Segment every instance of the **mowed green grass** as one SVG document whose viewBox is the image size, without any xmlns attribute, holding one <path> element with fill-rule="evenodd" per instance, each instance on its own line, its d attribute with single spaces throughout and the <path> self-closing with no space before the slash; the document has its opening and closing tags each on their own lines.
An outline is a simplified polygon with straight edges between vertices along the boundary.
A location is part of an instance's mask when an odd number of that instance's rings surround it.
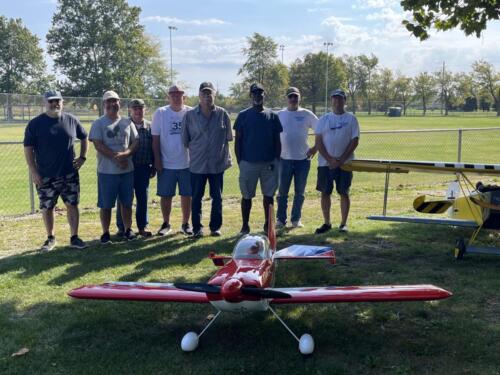
<svg viewBox="0 0 500 375">
<path fill-rule="evenodd" d="M 297 343 L 271 314 L 225 314 L 204 334 L 197 352 L 187 354 L 180 350 L 180 339 L 188 331 L 200 332 L 213 308 L 204 305 L 72 300 L 66 294 L 68 290 L 81 285 L 110 281 L 205 281 L 217 270 L 206 257 L 210 250 L 229 255 L 241 224 L 236 167 L 226 173 L 223 236 L 216 239 L 208 237 L 195 241 L 176 233 L 169 237 L 118 243 L 104 247 L 97 244 L 101 229 L 95 203 L 83 194 L 92 192 L 89 181 L 82 189 L 83 206 L 80 233 L 92 246 L 85 251 L 67 249 L 69 233 L 64 211 L 56 211 L 58 249 L 43 255 L 36 251 L 45 238 L 41 216 L 37 214 L 0 221 L 0 374 L 102 374 L 236 374 L 498 374 L 500 370 L 500 298 L 499 257 L 470 255 L 461 262 L 453 260 L 452 251 L 456 238 L 470 236 L 470 230 L 368 221 L 365 216 L 380 212 L 382 207 L 384 175 L 356 173 L 352 190 L 352 206 L 349 224 L 351 231 L 346 236 L 333 231 L 321 236 L 313 235 L 314 229 L 322 223 L 318 192 L 314 190 L 315 170 L 311 171 L 303 213 L 305 228 L 285 231 L 279 238 L 279 248 L 295 243 L 332 245 L 337 251 L 337 266 L 321 262 L 288 261 L 280 263 L 276 275 L 276 287 L 431 283 L 452 291 L 455 296 L 438 302 L 280 306 L 278 312 L 298 334 L 311 333 L 316 341 L 315 355 L 305 358 L 298 353 Z M 411 203 L 418 194 L 442 195 L 453 176 L 412 174 L 392 176 L 388 214 L 413 214 Z M 381 145 L 387 138 L 362 138 L 359 156 L 383 157 L 385 151 L 402 157 L 420 145 L 418 137 L 403 139 L 390 147 Z M 475 156 L 498 162 L 498 133 L 492 132 L 476 149 Z M 432 146 L 418 150 L 422 159 L 435 159 L 442 155 L 453 156 L 452 143 L 434 138 Z M 262 227 L 263 217 L 260 198 L 255 198 L 250 227 L 257 231 Z M 483 231 L 479 239 L 480 245 L 500 247 L 500 232 Z M 150 212 L 151 229 L 156 230 L 161 224 L 160 211 L 152 189 Z M 360 118 L 362 129 L 377 119 L 372 129 L 385 130 L 385 118 Z M 91 156 L 82 172 L 82 180 L 95 176 L 95 161 Z M 175 198 L 171 222 L 175 230 L 180 227 L 180 203 Z M 19 155 L 1 167 L 4 172 L 11 165 L 24 164 L 21 148 Z M 339 202 L 335 196 L 332 209 L 334 226 L 339 222 Z M 25 346 L 30 351 L 23 356 L 14 357 L 10 355 Z M 204 223 L 208 224 L 209 200 L 204 200 Z M 11 201 L 25 201 L 25 197 L 11 191 Z M 483 181 L 499 184 L 498 179 L 483 176 Z M 370 150 L 381 155 L 365 155 Z"/>
</svg>

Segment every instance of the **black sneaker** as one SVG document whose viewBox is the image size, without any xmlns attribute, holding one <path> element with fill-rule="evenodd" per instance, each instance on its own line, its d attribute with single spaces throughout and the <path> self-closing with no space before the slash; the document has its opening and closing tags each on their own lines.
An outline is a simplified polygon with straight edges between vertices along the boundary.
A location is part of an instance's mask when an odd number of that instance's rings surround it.
<svg viewBox="0 0 500 375">
<path fill-rule="evenodd" d="M 71 237 L 70 242 L 70 247 L 73 248 L 80 249 L 84 249 L 88 247 L 88 245 L 80 238 L 76 235 L 75 235 Z"/>
<path fill-rule="evenodd" d="M 164 222 L 161 227 L 159 231 L 158 230 L 158 235 L 160 236 L 164 236 L 170 233 L 171 232 L 171 228 L 170 224 Z"/>
<path fill-rule="evenodd" d="M 331 230 L 332 227 L 331 224 L 323 224 L 323 225 L 315 230 L 315 234 L 320 234 L 325 233 L 330 230 Z"/>
<path fill-rule="evenodd" d="M 202 228 L 201 228 L 198 230 L 194 231 L 193 236 L 195 238 L 200 238 L 204 236 L 204 233 Z"/>
<path fill-rule="evenodd" d="M 246 235 L 250 233 L 250 227 L 247 225 L 243 225 L 239 233 L 240 236 Z"/>
<path fill-rule="evenodd" d="M 100 238 L 100 243 L 103 244 L 112 244 L 109 232 L 104 232 Z"/>
<path fill-rule="evenodd" d="M 54 236 L 48 236 L 47 239 L 41 247 L 40 250 L 42 252 L 47 252 L 55 248 L 56 244 L 56 240 Z"/>
<path fill-rule="evenodd" d="M 181 227 L 181 232 L 186 235 L 189 236 L 193 235 L 193 231 L 190 226 L 189 223 L 183 223 Z"/>
<path fill-rule="evenodd" d="M 211 231 L 210 235 L 213 237 L 220 237 L 222 234 L 220 230 L 214 230 L 216 231 Z"/>
<path fill-rule="evenodd" d="M 124 238 L 128 241 L 131 241 L 136 239 L 137 237 L 135 233 L 130 229 L 132 228 L 127 228 L 124 234 Z"/>
</svg>

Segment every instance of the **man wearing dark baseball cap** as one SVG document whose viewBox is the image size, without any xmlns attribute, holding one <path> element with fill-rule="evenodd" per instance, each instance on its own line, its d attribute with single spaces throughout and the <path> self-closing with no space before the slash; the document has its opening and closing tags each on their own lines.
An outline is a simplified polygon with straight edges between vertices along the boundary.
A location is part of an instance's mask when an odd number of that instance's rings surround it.
<svg viewBox="0 0 500 375">
<path fill-rule="evenodd" d="M 308 134 L 310 129 L 314 130 L 318 119 L 315 114 L 308 110 L 299 106 L 300 102 L 300 90 L 296 87 L 289 87 L 286 92 L 287 102 L 287 107 L 277 113 L 283 128 L 281 135 L 280 181 L 277 200 L 278 206 L 277 213 L 276 228 L 279 229 L 285 227 L 287 223 L 288 195 L 293 178 L 294 184 L 294 195 L 293 204 L 291 212 L 291 223 L 294 228 L 304 227 L 301 221 L 301 213 L 308 176 L 310 168 L 311 159 L 317 151 L 315 147 L 310 148 L 308 144 Z"/>
<path fill-rule="evenodd" d="M 63 99 L 59 91 L 47 91 L 44 95 L 45 113 L 41 114 L 30 121 L 26 127 L 24 141 L 24 151 L 27 163 L 40 200 L 40 207 L 47 234 L 47 239 L 39 250 L 44 251 L 52 250 L 56 245 L 54 226 L 54 209 L 60 195 L 67 209 L 67 217 L 71 232 L 70 247 L 82 249 L 88 246 L 78 237 L 80 185 L 78 171 L 85 162 L 88 145 L 87 133 L 76 117 L 63 111 Z M 81 141 L 80 156 L 75 159 L 74 142 L 77 137 Z"/>
<path fill-rule="evenodd" d="M 321 206 L 325 224 L 315 230 L 317 234 L 325 233 L 332 228 L 330 219 L 331 197 L 334 185 L 340 197 L 341 220 L 338 231 L 347 232 L 347 222 L 350 206 L 350 200 L 349 191 L 353 176 L 352 172 L 342 170 L 341 165 L 354 159 L 354 151 L 358 145 L 360 132 L 358 122 L 353 113 L 345 112 L 346 94 L 342 89 L 335 89 L 330 93 L 331 99 L 332 111 L 321 117 L 316 127 L 315 134 L 316 134 L 315 143 L 320 155 L 318 159 L 318 176 L 316 189 L 321 192 Z"/>
<path fill-rule="evenodd" d="M 252 100 L 252 106 L 239 113 L 234 125 L 236 133 L 235 144 L 235 152 L 240 171 L 239 180 L 240 189 L 242 196 L 241 205 L 242 221 L 241 235 L 250 233 L 249 220 L 252 204 L 252 199 L 255 195 L 258 181 L 260 181 L 263 197 L 263 204 L 265 217 L 264 230 L 267 234 L 269 207 L 273 203 L 274 195 L 278 187 L 279 169 L 279 159 L 281 152 L 280 134 L 283 129 L 277 114 L 264 107 L 265 89 L 260 83 L 255 83 L 250 86 L 250 96 Z"/>
<path fill-rule="evenodd" d="M 222 214 L 222 196 L 224 171 L 232 165 L 228 142 L 233 140 L 229 115 L 225 109 L 214 104 L 216 91 L 214 85 L 210 82 L 202 82 L 199 87 L 199 105 L 186 113 L 182 123 L 182 139 L 185 146 L 189 149 L 192 195 L 192 215 L 193 237 L 200 237 L 204 235 L 202 221 L 202 201 L 208 180 L 209 192 L 212 202 L 209 226 L 211 236 L 221 236 L 221 229 L 223 221 Z"/>
</svg>

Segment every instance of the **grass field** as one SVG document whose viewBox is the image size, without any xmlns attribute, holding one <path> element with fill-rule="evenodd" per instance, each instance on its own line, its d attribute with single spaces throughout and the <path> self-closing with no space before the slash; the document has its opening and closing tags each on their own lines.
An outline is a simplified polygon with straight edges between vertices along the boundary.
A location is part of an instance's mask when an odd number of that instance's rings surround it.
<svg viewBox="0 0 500 375">
<path fill-rule="evenodd" d="M 0 225 L 0 374 L 7 374 L 103 374 L 137 373 L 142 374 L 269 374 L 500 374 L 500 330 L 500 257 L 470 255 L 462 262 L 453 261 L 452 250 L 456 238 L 470 235 L 470 230 L 368 221 L 365 216 L 381 212 L 384 175 L 357 173 L 353 185 L 350 233 L 344 236 L 334 230 L 320 237 L 311 233 L 322 223 L 318 195 L 314 190 L 315 172 L 311 172 L 303 214 L 305 228 L 286 232 L 278 240 L 282 247 L 291 243 L 330 244 L 337 250 L 337 264 L 290 262 L 281 263 L 277 273 L 276 286 L 366 285 L 418 283 L 432 283 L 452 291 L 455 296 L 439 302 L 319 305 L 279 307 L 279 313 L 299 335 L 308 331 L 315 337 L 316 349 L 314 356 L 303 358 L 298 352 L 296 343 L 270 314 L 225 315 L 202 337 L 199 349 L 190 355 L 180 351 L 179 342 L 185 332 L 202 328 L 207 315 L 214 311 L 206 305 L 76 301 L 66 296 L 66 291 L 83 284 L 112 280 L 131 281 L 206 281 L 216 270 L 206 256 L 210 250 L 229 255 L 241 225 L 236 180 L 237 170 L 234 166 L 226 175 L 223 236 L 218 239 L 206 238 L 194 241 L 180 235 L 116 244 L 106 247 L 97 245 L 100 229 L 94 201 L 84 200 L 80 234 L 93 245 L 82 253 L 67 248 L 69 233 L 63 210 L 55 216 L 59 248 L 43 255 L 36 251 L 44 239 L 40 214 L 2 219 Z M 413 153 L 417 159 L 440 159 L 456 156 L 453 140 L 443 135 L 426 138 L 423 146 L 418 135 L 405 136 L 394 143 L 378 136 L 362 138 L 359 155 L 369 152 L 405 156 Z M 411 201 L 420 193 L 440 195 L 453 177 L 414 174 L 392 176 L 389 214 L 412 214 Z M 500 126 L 500 119 L 394 119 L 361 117 L 362 130 L 480 127 Z M 500 162 L 498 132 L 491 132 L 478 142 L 472 142 L 475 157 Z M 15 158 L 0 158 L 3 190 L 7 175 L 21 175 L 24 162 L 21 149 Z M 27 186 L 25 177 L 10 183 L 9 189 L 0 192 L 12 201 L 26 205 L 26 194 L 13 188 Z M 484 231 L 480 236 L 480 244 L 500 247 L 500 232 Z M 260 202 L 255 201 L 251 225 L 257 231 L 264 221 Z M 152 230 L 161 225 L 159 206 L 152 201 L 150 213 Z M 171 222 L 176 229 L 180 226 L 180 209 L 176 200 Z M 1 134 L 4 129 L 21 138 L 22 127 L 0 128 L 0 139 L 14 140 Z M 95 161 L 90 157 L 85 167 L 85 179 L 95 174 Z M 338 223 L 338 202 L 335 198 L 333 209 L 334 223 Z M 18 358 L 10 355 L 24 347 L 30 350 Z M 499 184 L 498 179 L 485 177 L 484 181 Z M 204 201 L 204 213 L 208 212 L 208 201 Z"/>
</svg>

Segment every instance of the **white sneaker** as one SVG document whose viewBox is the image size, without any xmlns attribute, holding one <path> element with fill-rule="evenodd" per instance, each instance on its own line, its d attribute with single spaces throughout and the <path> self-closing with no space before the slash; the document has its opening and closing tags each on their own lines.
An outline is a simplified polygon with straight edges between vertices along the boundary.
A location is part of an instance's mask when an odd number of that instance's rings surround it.
<svg viewBox="0 0 500 375">
<path fill-rule="evenodd" d="M 285 228 L 285 224 L 283 223 L 279 220 L 277 220 L 275 226 L 276 229 L 281 229 Z"/>
<path fill-rule="evenodd" d="M 304 226 L 300 220 L 296 221 L 292 221 L 292 224 L 293 228 L 303 228 Z"/>
<path fill-rule="evenodd" d="M 340 225 L 339 227 L 339 231 L 342 232 L 346 233 L 348 232 L 348 228 L 347 225 Z"/>
</svg>

